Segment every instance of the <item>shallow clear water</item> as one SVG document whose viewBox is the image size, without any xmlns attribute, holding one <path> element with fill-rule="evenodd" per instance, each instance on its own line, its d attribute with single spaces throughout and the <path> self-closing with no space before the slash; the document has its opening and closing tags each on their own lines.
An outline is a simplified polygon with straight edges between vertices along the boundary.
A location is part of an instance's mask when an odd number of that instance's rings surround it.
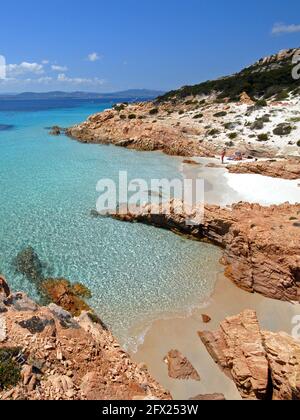
<svg viewBox="0 0 300 420">
<path fill-rule="evenodd" d="M 217 274 L 220 268 L 216 262 L 221 254 L 215 247 L 186 240 L 169 232 L 142 225 L 121 223 L 110 219 L 95 219 L 90 216 L 90 210 L 95 208 L 97 199 L 96 184 L 101 177 L 111 177 L 117 179 L 119 170 L 127 170 L 130 177 L 156 178 L 181 176 L 179 169 L 180 160 L 157 153 L 141 153 L 110 146 L 81 144 L 65 137 L 51 137 L 45 128 L 53 125 L 68 126 L 83 120 L 89 115 L 109 106 L 86 102 L 76 107 L 55 108 L 39 110 L 29 108 L 25 111 L 0 110 L 0 125 L 14 125 L 13 129 L 0 132 L 0 163 L 1 167 L 0 188 L 1 193 L 0 212 L 0 271 L 5 274 L 14 290 L 24 290 L 35 298 L 35 288 L 21 275 L 14 272 L 13 259 L 21 249 L 29 245 L 33 246 L 45 265 L 45 274 L 54 277 L 65 277 L 73 282 L 80 281 L 88 286 L 93 294 L 90 304 L 113 330 L 123 344 L 134 344 L 137 335 L 152 320 L 173 314 L 182 314 L 205 301 L 213 290 Z"/>
</svg>

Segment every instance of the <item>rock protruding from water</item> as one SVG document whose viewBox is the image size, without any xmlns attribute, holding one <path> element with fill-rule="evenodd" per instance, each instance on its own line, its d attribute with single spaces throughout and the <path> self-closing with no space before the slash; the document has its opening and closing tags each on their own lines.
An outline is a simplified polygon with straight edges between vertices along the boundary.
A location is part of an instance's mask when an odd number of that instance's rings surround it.
<svg viewBox="0 0 300 420">
<path fill-rule="evenodd" d="M 58 126 L 54 126 L 50 129 L 49 133 L 50 135 L 55 136 L 60 136 L 61 134 L 65 132 L 65 128 L 63 128 Z"/>
</svg>

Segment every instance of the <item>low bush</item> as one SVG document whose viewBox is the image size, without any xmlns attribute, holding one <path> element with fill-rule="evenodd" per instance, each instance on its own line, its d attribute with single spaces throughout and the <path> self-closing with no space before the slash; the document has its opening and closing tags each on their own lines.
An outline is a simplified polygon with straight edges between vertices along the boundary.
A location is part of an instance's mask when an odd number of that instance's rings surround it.
<svg viewBox="0 0 300 420">
<path fill-rule="evenodd" d="M 221 111 L 216 113 L 215 112 L 214 117 L 220 118 L 221 117 L 225 117 L 227 114 L 227 112 L 223 111 Z"/>
<path fill-rule="evenodd" d="M 259 134 L 257 138 L 259 142 L 260 141 L 268 141 L 269 139 L 269 135 L 266 133 L 261 133 L 263 134 Z"/>
<path fill-rule="evenodd" d="M 136 115 L 134 114 L 129 114 L 128 116 L 128 120 L 129 119 L 131 120 L 136 119 Z"/>
<path fill-rule="evenodd" d="M 280 123 L 273 131 L 273 133 L 278 136 L 282 136 L 289 135 L 291 132 L 293 128 L 290 124 L 284 123 Z"/>
<path fill-rule="evenodd" d="M 238 134 L 234 132 L 228 134 L 229 139 L 233 140 L 237 138 L 238 136 Z"/>
</svg>

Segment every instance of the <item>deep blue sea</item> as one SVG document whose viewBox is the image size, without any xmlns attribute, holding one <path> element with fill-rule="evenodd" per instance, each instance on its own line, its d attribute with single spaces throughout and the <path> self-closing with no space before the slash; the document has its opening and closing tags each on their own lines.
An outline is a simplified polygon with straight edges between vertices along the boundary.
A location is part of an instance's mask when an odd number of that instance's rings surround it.
<svg viewBox="0 0 300 420">
<path fill-rule="evenodd" d="M 45 266 L 45 275 L 53 277 L 65 277 L 71 281 L 84 283 L 91 289 L 93 296 L 89 303 L 112 329 L 123 344 L 136 345 L 137 338 L 151 321 L 176 314 L 184 314 L 192 308 L 200 305 L 211 295 L 220 267 L 216 264 L 221 253 L 213 246 L 186 240 L 169 232 L 137 224 L 126 224 L 109 219 L 91 218 L 90 211 L 95 208 L 98 195 L 95 184 L 103 177 L 117 179 L 119 170 L 127 170 L 130 178 L 173 178 L 181 175 L 179 171 L 180 159 L 169 157 L 159 153 L 141 153 L 111 146 L 82 144 L 63 136 L 54 138 L 48 134 L 48 127 L 55 125 L 66 127 L 85 120 L 89 115 L 100 111 L 113 105 L 94 101 L 66 101 L 0 101 L 0 165 L 1 169 L 0 186 L 1 195 L 0 210 L 0 271 L 6 276 L 13 290 L 25 290 L 31 297 L 36 297 L 34 286 L 23 276 L 15 272 L 14 259 L 20 250 L 29 245 L 35 249 Z"/>
</svg>

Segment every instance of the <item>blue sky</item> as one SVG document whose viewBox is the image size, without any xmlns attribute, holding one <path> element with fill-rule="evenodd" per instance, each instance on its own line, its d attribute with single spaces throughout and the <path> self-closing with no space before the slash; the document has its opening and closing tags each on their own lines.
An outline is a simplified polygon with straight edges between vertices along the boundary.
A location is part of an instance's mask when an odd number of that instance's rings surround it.
<svg viewBox="0 0 300 420">
<path fill-rule="evenodd" d="M 1 5 L 0 52 L 7 60 L 7 80 L 0 80 L 0 92 L 65 90 L 82 90 L 106 92 L 135 88 L 143 88 L 167 90 L 232 73 L 250 64 L 261 57 L 285 48 L 300 47 L 300 0 L 253 0 L 246 2 L 234 0 L 118 0 L 111 1 L 102 0 L 9 0 Z"/>
</svg>

